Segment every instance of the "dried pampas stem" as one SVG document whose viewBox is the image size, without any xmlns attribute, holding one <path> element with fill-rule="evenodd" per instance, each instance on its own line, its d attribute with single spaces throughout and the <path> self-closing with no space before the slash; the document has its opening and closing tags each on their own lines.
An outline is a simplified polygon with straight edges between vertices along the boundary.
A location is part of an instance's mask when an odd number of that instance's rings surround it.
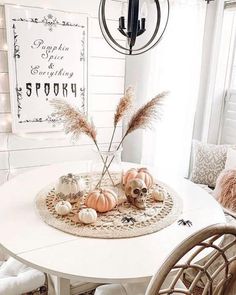
<svg viewBox="0 0 236 295">
<path fill-rule="evenodd" d="M 162 105 L 163 99 L 167 96 L 168 92 L 162 92 L 156 96 L 151 100 L 137 110 L 129 121 L 127 130 L 124 135 L 116 150 L 118 151 L 127 135 L 138 129 L 144 129 L 151 128 L 153 121 L 157 119 L 160 119 L 160 110 L 157 108 Z M 110 161 L 108 165 L 107 164 L 103 176 L 106 172 L 109 168 L 114 158 L 114 156 Z"/>
<path fill-rule="evenodd" d="M 114 137 L 116 130 L 118 124 L 121 120 L 127 113 L 129 111 L 133 104 L 134 96 L 134 90 L 131 86 L 127 88 L 124 95 L 120 100 L 117 106 L 116 111 L 114 117 L 114 125 L 112 134 L 108 149 L 110 152 Z M 102 180 L 105 173 L 105 170 L 108 159 L 108 157 L 106 157 L 105 162 L 101 176 L 101 177 L 96 187 L 98 187 L 101 183 Z"/>
<path fill-rule="evenodd" d="M 58 100 L 54 99 L 51 103 L 53 107 L 54 107 L 56 111 L 55 115 L 59 117 L 64 119 L 63 123 L 64 125 L 64 129 L 66 134 L 70 133 L 74 139 L 78 139 L 81 134 L 83 133 L 87 135 L 89 137 L 95 142 L 97 142 L 96 138 L 97 134 L 95 127 L 91 124 L 88 121 L 84 114 L 83 114 L 79 111 L 75 110 L 71 105 L 66 102 L 62 100 Z"/>
<path fill-rule="evenodd" d="M 160 119 L 161 115 L 160 111 L 158 107 L 160 107 L 163 101 L 163 97 L 164 99 L 168 93 L 166 92 L 162 92 L 156 96 L 151 100 L 144 105 L 139 109 L 138 109 L 129 121 L 127 130 L 124 136 L 125 137 L 129 134 L 138 129 L 144 129 L 151 128 L 152 122 L 156 119 Z"/>
<path fill-rule="evenodd" d="M 125 92 L 124 96 L 121 98 L 117 107 L 116 110 L 114 117 L 114 126 L 117 126 L 118 122 L 125 116 L 128 111 L 132 106 L 134 98 L 134 90 L 132 87 L 128 87 Z"/>
<path fill-rule="evenodd" d="M 97 142 L 97 138 L 96 140 L 97 133 L 94 125 L 90 123 L 87 119 L 85 115 L 75 109 L 69 104 L 66 102 L 62 100 L 58 100 L 54 99 L 56 100 L 52 100 L 51 104 L 55 109 L 56 110 L 55 115 L 59 117 L 64 119 L 63 123 L 64 125 L 64 129 L 66 134 L 70 133 L 73 136 L 71 137 L 77 140 L 81 134 L 85 134 L 92 139 L 106 168 L 106 170 L 113 184 L 115 184 L 114 183 L 109 172 L 108 168 L 105 164 L 105 160 L 103 158 L 98 145 Z"/>
</svg>

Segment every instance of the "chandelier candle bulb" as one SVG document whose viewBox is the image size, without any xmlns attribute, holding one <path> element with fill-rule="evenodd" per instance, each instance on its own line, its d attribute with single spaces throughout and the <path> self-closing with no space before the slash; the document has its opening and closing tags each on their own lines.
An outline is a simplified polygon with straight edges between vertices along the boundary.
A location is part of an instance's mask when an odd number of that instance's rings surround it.
<svg viewBox="0 0 236 295">
<path fill-rule="evenodd" d="M 126 11 L 126 6 L 125 2 L 122 2 L 121 12 L 121 16 L 125 17 Z"/>
<path fill-rule="evenodd" d="M 141 18 L 141 30 L 144 31 L 146 30 L 146 19 L 145 18 Z"/>
<path fill-rule="evenodd" d="M 148 10 L 146 1 L 142 4 L 141 11 L 141 19 L 146 19 L 148 15 Z"/>
<path fill-rule="evenodd" d="M 122 15 L 119 19 L 119 28 L 121 29 L 125 29 L 125 17 L 123 16 Z"/>
</svg>

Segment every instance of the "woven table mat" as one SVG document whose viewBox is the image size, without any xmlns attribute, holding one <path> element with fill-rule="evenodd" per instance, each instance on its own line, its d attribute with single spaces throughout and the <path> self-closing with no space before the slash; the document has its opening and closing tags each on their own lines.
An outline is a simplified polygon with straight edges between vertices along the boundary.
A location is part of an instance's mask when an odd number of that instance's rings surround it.
<svg viewBox="0 0 236 295">
<path fill-rule="evenodd" d="M 36 197 L 36 208 L 40 216 L 47 224 L 65 232 L 78 236 L 97 238 L 126 238 L 139 236 L 156 232 L 170 225 L 176 221 L 182 212 L 182 201 L 180 197 L 166 185 L 158 182 L 153 187 L 150 191 L 147 197 L 147 208 L 144 210 L 140 210 L 128 203 L 124 195 L 123 190 L 119 189 L 119 204 L 112 210 L 106 213 L 98 213 L 97 223 L 86 225 L 80 222 L 78 218 L 78 213 L 80 209 L 84 208 L 84 200 L 86 196 L 79 198 L 79 201 L 72 204 L 72 210 L 67 216 L 59 216 L 55 210 L 55 204 L 60 200 L 55 191 L 55 184 L 50 184 L 39 192 Z M 163 191 L 165 195 L 165 198 L 163 202 L 157 202 L 152 199 L 151 193 L 154 188 Z M 89 177 L 88 175 L 80 174 L 87 182 Z M 129 221 L 123 219 L 127 216 Z"/>
</svg>

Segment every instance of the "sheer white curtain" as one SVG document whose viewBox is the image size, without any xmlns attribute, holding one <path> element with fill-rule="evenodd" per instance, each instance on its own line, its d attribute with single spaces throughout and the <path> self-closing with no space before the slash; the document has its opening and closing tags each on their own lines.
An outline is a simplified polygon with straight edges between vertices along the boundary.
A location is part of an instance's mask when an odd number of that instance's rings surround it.
<svg viewBox="0 0 236 295">
<path fill-rule="evenodd" d="M 173 0 L 171 3 L 171 11 L 168 29 L 159 45 L 148 53 L 143 59 L 142 66 L 149 70 L 145 80 L 136 84 L 136 91 L 142 93 L 142 97 L 149 98 L 161 91 L 166 90 L 170 91 L 169 97 L 166 102 L 164 108 L 163 117 L 161 122 L 156 122 L 155 131 L 142 132 L 142 145 L 140 157 L 143 164 L 155 166 L 158 170 L 160 174 L 176 174 L 182 176 L 186 176 L 188 171 L 190 153 L 195 112 L 199 89 L 203 39 L 206 10 L 206 2 L 202 0 Z M 145 101 L 138 95 L 140 103 Z"/>
</svg>

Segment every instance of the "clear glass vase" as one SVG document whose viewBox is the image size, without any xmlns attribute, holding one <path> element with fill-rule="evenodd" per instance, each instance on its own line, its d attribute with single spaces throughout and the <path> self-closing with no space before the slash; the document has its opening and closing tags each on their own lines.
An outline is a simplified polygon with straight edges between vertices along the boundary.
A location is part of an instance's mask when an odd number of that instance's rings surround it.
<svg viewBox="0 0 236 295">
<path fill-rule="evenodd" d="M 122 149 L 116 150 L 116 147 L 112 147 L 110 151 L 106 150 L 108 149 L 101 148 L 100 151 L 95 150 L 95 156 L 91 166 L 91 189 L 99 188 L 103 187 L 104 188 L 109 188 L 109 187 L 114 189 L 118 187 L 121 182 L 122 174 L 121 155 Z"/>
</svg>

